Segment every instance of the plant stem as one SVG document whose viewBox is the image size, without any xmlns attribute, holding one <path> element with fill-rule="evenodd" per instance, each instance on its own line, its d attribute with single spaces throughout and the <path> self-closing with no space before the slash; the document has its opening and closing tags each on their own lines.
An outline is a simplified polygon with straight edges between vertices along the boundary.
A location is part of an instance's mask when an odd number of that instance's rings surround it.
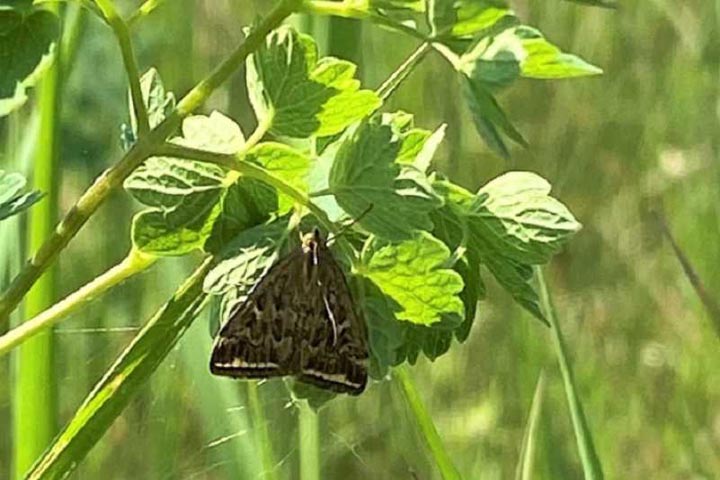
<svg viewBox="0 0 720 480">
<path fill-rule="evenodd" d="M 319 423 L 318 415 L 309 405 L 306 400 L 298 402 L 299 412 L 299 434 L 300 456 L 300 480 L 320 480 L 319 446 Z"/>
<path fill-rule="evenodd" d="M 275 472 L 275 458 L 273 449 L 267 426 L 267 420 L 265 416 L 262 404 L 259 397 L 258 386 L 256 381 L 249 381 L 247 384 L 248 400 L 253 427 L 256 434 L 256 442 L 259 448 L 263 467 L 265 480 L 276 480 L 277 476 Z"/>
<path fill-rule="evenodd" d="M 71 472 L 95 445 L 143 384 L 156 370 L 195 319 L 205 304 L 207 297 L 203 290 L 203 282 L 215 259 L 209 256 L 183 283 L 175 292 L 169 301 L 157 311 L 118 358 L 84 401 L 73 417 L 27 475 L 27 480 L 37 480 L 67 478 Z"/>
<path fill-rule="evenodd" d="M 201 105 L 221 83 L 243 64 L 245 58 L 259 47 L 267 34 L 278 26 L 299 5 L 299 0 L 282 0 L 280 4 L 254 29 L 232 55 L 221 64 L 215 71 L 202 81 L 185 96 L 168 118 L 136 143 L 118 163 L 103 173 L 70 210 L 52 234 L 42 245 L 13 281 L 9 287 L 0 297 L 0 324 L 17 306 L 27 292 L 81 228 L 113 191 L 160 145 L 175 131 L 185 117 Z"/>
<path fill-rule="evenodd" d="M 336 16 L 346 18 L 351 18 L 360 19 L 369 17 L 370 13 L 367 3 L 362 9 L 344 2 L 318 0 L 304 0 L 301 8 L 302 12 L 311 14 Z"/>
<path fill-rule="evenodd" d="M 49 444 L 56 432 L 56 399 L 52 332 L 47 332 L 22 347 L 15 357 L 15 380 L 13 384 L 13 446 L 14 476 L 19 480 Z M 44 192 L 47 198 L 29 211 L 28 248 L 37 249 L 50 234 L 55 221 L 58 178 L 56 167 L 58 136 L 57 122 L 59 118 L 61 67 L 56 54 L 54 62 L 48 69 L 40 86 L 38 106 L 39 112 L 39 137 L 44 140 L 38 144 L 34 161 L 33 188 Z M 24 309 L 24 318 L 29 318 L 48 307 L 55 299 L 55 272 L 49 269 L 28 293 Z M 59 5 L 53 5 L 52 10 L 59 13 Z"/>
<path fill-rule="evenodd" d="M 137 122 L 139 136 L 145 136 L 150 129 L 147 108 L 143 99 L 140 81 L 140 74 L 133 50 L 128 27 L 126 23 L 120 16 L 115 8 L 112 0 L 95 0 L 116 36 L 121 52 L 129 83 L 133 108 Z"/>
<path fill-rule="evenodd" d="M 586 480 L 603 480 L 603 475 L 601 465 L 595 450 L 591 434 L 577 391 L 572 369 L 567 356 L 567 351 L 557 318 L 555 309 L 541 267 L 536 266 L 534 270 L 538 280 L 542 305 L 546 316 L 550 324 L 553 335 L 555 348 L 563 380 L 571 418 L 575 434 L 581 462 Z"/>
<path fill-rule="evenodd" d="M 431 49 L 431 43 L 424 42 L 396 69 L 376 91 L 379 97 L 385 102 L 423 59 Z"/>
<path fill-rule="evenodd" d="M 130 277 L 147 269 L 155 263 L 157 257 L 145 255 L 132 249 L 129 255 L 118 264 L 54 305 L 0 337 L 0 356 L 4 355 L 13 348 L 54 325 L 61 320 L 96 298 L 112 287 L 120 283 Z"/>
<path fill-rule="evenodd" d="M 164 0 L 147 0 L 138 8 L 137 8 L 127 21 L 128 26 L 131 27 L 138 21 L 144 17 L 148 15 L 164 2 Z"/>
<path fill-rule="evenodd" d="M 423 402 L 406 365 L 400 365 L 393 370 L 394 377 L 398 380 L 406 401 L 414 416 L 424 439 L 432 454 L 436 464 L 444 480 L 459 480 L 462 478 L 453 463 L 447 452 L 440 436 Z"/>
<path fill-rule="evenodd" d="M 296 202 L 306 208 L 316 217 L 320 224 L 330 232 L 336 234 L 339 230 L 322 209 L 313 202 L 308 195 L 257 165 L 246 161 L 242 159 L 249 148 L 245 148 L 237 154 L 224 154 L 203 150 L 191 148 L 171 143 L 166 143 L 161 147 L 155 150 L 153 155 L 188 159 L 215 164 L 228 169 L 236 171 L 245 176 L 256 179 L 271 186 L 291 198 Z M 351 245 L 341 236 L 337 238 L 338 244 L 349 259 L 355 263 L 356 259 Z"/>
</svg>

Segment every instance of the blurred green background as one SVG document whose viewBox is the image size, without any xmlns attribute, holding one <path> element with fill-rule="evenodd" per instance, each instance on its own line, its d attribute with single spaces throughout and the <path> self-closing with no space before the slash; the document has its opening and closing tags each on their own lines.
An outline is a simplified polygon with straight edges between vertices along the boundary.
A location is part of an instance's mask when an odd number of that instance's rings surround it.
<svg viewBox="0 0 720 480">
<path fill-rule="evenodd" d="M 619 11 L 586 8 L 557 0 L 515 0 L 513 6 L 521 20 L 540 29 L 551 42 L 606 70 L 602 77 L 558 82 L 522 81 L 499 99 L 532 146 L 529 150 L 514 149 L 511 163 L 493 156 L 477 136 L 453 72 L 438 55 L 430 55 L 384 108 L 414 112 L 418 126 L 431 129 L 447 122 L 449 133 L 436 161 L 437 168 L 472 190 L 502 172 L 515 169 L 535 171 L 553 183 L 554 194 L 567 205 L 585 227 L 547 270 L 588 418 L 607 479 L 713 479 L 720 475 L 720 343 L 708 317 L 651 214 L 660 211 L 711 292 L 720 290 L 720 0 L 622 2 Z M 420 359 L 412 373 L 456 464 L 466 479 L 506 479 L 514 476 L 535 385 L 542 370 L 547 376 L 534 479 L 574 479 L 583 477 L 550 333 L 491 282 L 469 340 L 433 363 Z M 72 478 L 225 479 L 262 477 L 246 409 L 244 384 L 212 377 L 207 368 L 211 337 L 206 315 L 198 321 L 79 468 Z M 117 47 L 108 29 L 88 17 L 81 39 L 77 60 L 62 100 L 60 213 L 66 211 L 93 179 L 120 156 L 120 125 L 127 120 L 125 80 Z M 56 328 L 55 377 L 60 425 L 66 421 L 143 322 L 171 294 L 198 257 L 164 260 L 150 271 L 123 284 Z M 324 479 L 438 479 L 435 468 L 394 385 L 387 382 L 373 385 L 360 399 L 338 397 L 321 411 L 321 466 Z M 182 95 L 242 39 L 242 29 L 272 2 L 172 0 L 136 26 L 137 52 L 143 70 L 156 65 L 169 88 Z M 140 207 L 118 191 L 66 250 L 59 261 L 59 294 L 65 296 L 122 259 L 128 251 L 130 218 Z M 362 81 L 373 89 L 415 48 L 417 41 L 358 21 L 295 18 L 296 25 L 315 36 L 324 52 L 359 62 Z M 260 388 L 280 478 L 298 477 L 297 412 L 281 382 L 265 382 Z M 33 114 L 31 105 L 0 124 L 3 170 L 30 171 L 19 153 Z M 12 361 L 0 358 L 0 479 L 9 476 L 11 456 Z M 205 107 L 229 113 L 250 132 L 255 123 L 244 92 L 244 77 L 239 73 Z M 0 282 L 4 282 L 27 255 L 19 246 L 21 219 L 0 226 Z"/>
</svg>

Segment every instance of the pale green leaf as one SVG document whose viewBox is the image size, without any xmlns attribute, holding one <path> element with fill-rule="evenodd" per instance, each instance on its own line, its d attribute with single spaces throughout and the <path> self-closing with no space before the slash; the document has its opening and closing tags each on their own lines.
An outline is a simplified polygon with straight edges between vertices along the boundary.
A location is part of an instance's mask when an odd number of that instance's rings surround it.
<svg viewBox="0 0 720 480">
<path fill-rule="evenodd" d="M 213 250 L 217 248 L 217 238 L 227 238 L 241 229 L 264 218 L 264 214 L 246 218 L 229 218 L 224 215 L 222 225 L 215 225 L 221 214 L 238 213 L 242 208 L 238 207 L 238 195 L 242 190 L 242 184 L 235 182 L 236 175 L 214 165 L 186 160 L 167 158 L 151 158 L 126 179 L 124 186 L 138 201 L 152 208 L 138 214 L 134 220 L 132 233 L 134 244 L 144 252 L 159 255 L 183 255 L 195 249 L 203 249 L 212 234 L 216 239 L 207 245 Z M 215 112 L 209 116 L 195 116 L 187 118 L 183 124 L 183 137 L 173 139 L 175 143 L 220 153 L 234 153 L 244 145 L 244 139 L 239 127 L 232 120 L 219 113 Z"/>
<path fill-rule="evenodd" d="M 559 48 L 547 41 L 537 29 L 524 25 L 518 25 L 507 29 L 497 35 L 485 37 L 461 57 L 462 69 L 471 78 L 482 83 L 489 88 L 500 88 L 508 85 L 520 77 L 540 79 L 559 79 L 601 74 L 602 70 L 573 55 L 562 52 Z"/>
<path fill-rule="evenodd" d="M 175 108 L 176 100 L 174 94 L 165 90 L 162 80 L 158 72 L 155 68 L 150 68 L 141 78 L 140 84 L 143 99 L 147 108 L 147 113 L 150 127 L 153 128 L 159 125 L 171 112 Z M 132 132 L 137 136 L 137 120 L 131 99 L 129 98 L 131 126 Z"/>
<path fill-rule="evenodd" d="M 409 163 L 415 163 L 407 154 L 400 165 L 397 161 L 407 141 L 415 145 L 417 141 L 411 130 L 401 130 L 396 127 L 397 116 L 387 114 L 362 124 L 348 133 L 342 141 L 331 169 L 329 182 L 330 188 L 340 206 L 370 232 L 391 240 L 400 240 L 412 237 L 414 230 L 432 230 L 432 224 L 427 214 L 440 205 L 441 201 L 434 193 L 424 173 Z"/>
<path fill-rule="evenodd" d="M 430 325 L 441 321 L 445 317 L 451 317 L 456 326 L 464 317 L 464 307 L 459 295 L 463 288 L 462 277 L 451 269 L 444 267 L 450 256 L 450 251 L 442 242 L 425 232 L 420 232 L 412 239 L 395 244 L 380 242 L 374 244 L 367 258 L 363 258 L 364 269 L 363 274 L 375 283 L 382 292 L 394 300 L 400 308 L 395 313 L 397 319 L 421 325 Z"/>
<path fill-rule="evenodd" d="M 312 38 L 298 33 L 290 27 L 284 26 L 269 34 L 263 47 L 249 58 L 247 64 L 247 79 L 251 102 L 260 122 L 269 122 L 271 132 L 276 135 L 301 138 L 316 136 L 320 137 L 337 134 L 356 121 L 364 118 L 380 106 L 381 102 L 374 92 L 360 89 L 360 82 L 354 78 L 356 66 L 349 62 L 330 57 L 317 60 L 317 48 Z"/>
<path fill-rule="evenodd" d="M 23 194 L 22 191 L 26 184 L 26 179 L 21 175 L 17 173 L 6 173 L 0 169 L 0 220 L 4 219 L 17 214 L 25 210 L 40 200 L 44 194 L 38 191 L 27 192 Z"/>
<path fill-rule="evenodd" d="M 445 199 L 444 215 L 448 220 L 446 231 L 450 244 L 463 244 L 469 255 L 479 259 L 516 301 L 538 318 L 545 321 L 539 305 L 539 297 L 530 284 L 533 277 L 532 265 L 547 262 L 581 227 L 563 204 L 549 196 L 550 185 L 539 176 L 528 172 L 511 172 L 491 181 L 475 195 L 457 186 L 444 181 L 436 181 L 434 187 Z"/>
<path fill-rule="evenodd" d="M 60 23 L 56 15 L 49 11 L 32 8 L 26 3 L 23 8 L 15 8 L 7 6 L 0 6 L 0 117 L 6 115 L 23 105 L 27 98 L 26 90 L 34 85 L 50 63 L 60 31 Z"/>
<path fill-rule="evenodd" d="M 505 1 L 501 0 L 427 0 L 427 7 L 428 21 L 433 34 L 442 34 L 457 37 L 471 37 L 496 25 L 501 20 L 514 14 L 508 9 Z"/>
<path fill-rule="evenodd" d="M 471 222 L 476 232 L 480 232 L 484 239 L 504 255 L 524 264 L 545 264 L 576 233 L 580 230 L 581 226 L 563 204 L 549 195 L 551 187 L 549 183 L 541 177 L 531 172 L 510 172 L 493 180 L 480 189 L 477 196 L 478 202 L 474 205 L 472 216 L 476 221 Z"/>
<path fill-rule="evenodd" d="M 245 140 L 242 131 L 237 123 L 220 112 L 214 111 L 208 116 L 200 115 L 190 116 L 183 121 L 181 138 L 173 139 L 179 144 L 194 148 L 222 154 L 235 154 L 243 147 Z"/>
</svg>

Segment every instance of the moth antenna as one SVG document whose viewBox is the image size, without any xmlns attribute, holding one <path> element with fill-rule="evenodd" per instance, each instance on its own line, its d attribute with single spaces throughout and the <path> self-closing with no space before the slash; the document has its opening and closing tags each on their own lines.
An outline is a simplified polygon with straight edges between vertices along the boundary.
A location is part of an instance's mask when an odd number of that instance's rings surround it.
<svg viewBox="0 0 720 480">
<path fill-rule="evenodd" d="M 327 239 L 326 243 L 333 241 L 338 237 L 342 235 L 355 225 L 367 215 L 373 208 L 375 204 L 370 204 L 359 216 L 352 220 L 352 222 L 342 227 L 338 232 Z"/>
</svg>

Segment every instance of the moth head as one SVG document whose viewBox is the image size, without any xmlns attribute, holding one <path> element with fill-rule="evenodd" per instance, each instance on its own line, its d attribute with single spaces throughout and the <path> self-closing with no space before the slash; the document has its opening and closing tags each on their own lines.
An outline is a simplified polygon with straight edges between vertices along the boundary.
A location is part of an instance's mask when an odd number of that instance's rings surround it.
<svg viewBox="0 0 720 480">
<path fill-rule="evenodd" d="M 324 240 L 320 231 L 316 226 L 312 231 L 302 236 L 302 244 L 303 252 L 307 254 L 311 253 L 313 254 L 313 258 L 317 259 L 317 253 L 318 247 L 324 244 Z"/>
</svg>

